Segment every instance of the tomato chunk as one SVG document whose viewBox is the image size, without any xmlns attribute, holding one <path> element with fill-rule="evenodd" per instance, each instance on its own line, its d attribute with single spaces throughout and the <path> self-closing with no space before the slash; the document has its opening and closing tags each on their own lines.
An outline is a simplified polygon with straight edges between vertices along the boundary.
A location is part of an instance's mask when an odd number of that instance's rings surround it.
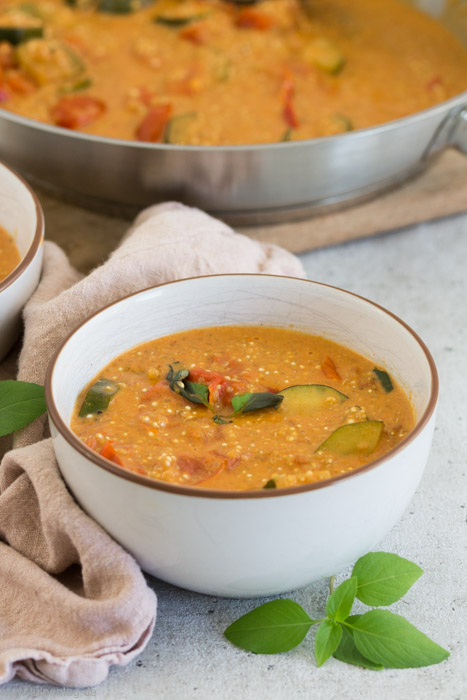
<svg viewBox="0 0 467 700">
<path fill-rule="evenodd" d="M 172 106 L 168 104 L 161 104 L 150 109 L 136 131 L 137 140 L 156 143 L 162 140 L 165 128 L 172 114 Z"/>
<path fill-rule="evenodd" d="M 321 365 L 321 369 L 324 375 L 329 379 L 333 379 L 339 381 L 342 379 L 336 368 L 334 361 L 327 355 Z"/>
<path fill-rule="evenodd" d="M 30 80 L 27 77 L 16 71 L 9 74 L 5 82 L 7 86 L 12 91 L 18 94 L 30 94 L 36 90 L 36 85 Z"/>
<path fill-rule="evenodd" d="M 295 87 L 293 82 L 291 73 L 288 71 L 282 83 L 281 90 L 282 106 L 283 104 L 282 114 L 287 126 L 291 128 L 298 128 L 299 124 L 299 121 L 294 108 L 293 100 L 295 92 Z"/>
<path fill-rule="evenodd" d="M 169 383 L 165 380 L 161 380 L 155 384 L 146 391 L 141 394 L 140 401 L 151 401 L 164 395 L 170 394 L 170 390 Z"/>
<path fill-rule="evenodd" d="M 73 95 L 61 98 L 51 110 L 51 115 L 55 124 L 65 128 L 74 129 L 91 124 L 103 114 L 106 110 L 106 104 L 101 100 L 93 97 L 82 95 Z"/>
<path fill-rule="evenodd" d="M 263 30 L 267 30 L 272 26 L 274 22 L 272 17 L 260 11 L 253 8 L 243 8 L 238 14 L 235 22 L 238 27 L 242 28 Z"/>
<path fill-rule="evenodd" d="M 198 485 L 224 471 L 229 471 L 235 467 L 240 461 L 239 457 L 230 458 L 212 449 L 201 459 L 194 458 L 189 456 L 182 455 L 177 458 L 177 465 L 180 471 L 188 475 L 192 484 Z"/>
<path fill-rule="evenodd" d="M 102 448 L 99 453 L 103 457 L 111 461 L 120 466 L 123 466 L 123 462 L 117 454 L 111 442 L 107 442 Z"/>
<path fill-rule="evenodd" d="M 232 399 L 235 394 L 247 391 L 247 384 L 239 380 L 226 379 L 224 375 L 197 367 L 190 369 L 189 380 L 196 383 L 201 383 L 208 386 L 209 394 L 209 403 L 213 406 L 222 407 L 230 405 Z"/>
<path fill-rule="evenodd" d="M 179 33 L 180 37 L 197 45 L 202 45 L 206 43 L 208 38 L 207 34 L 206 27 L 200 24 L 194 24 L 186 27 L 182 29 Z"/>
</svg>

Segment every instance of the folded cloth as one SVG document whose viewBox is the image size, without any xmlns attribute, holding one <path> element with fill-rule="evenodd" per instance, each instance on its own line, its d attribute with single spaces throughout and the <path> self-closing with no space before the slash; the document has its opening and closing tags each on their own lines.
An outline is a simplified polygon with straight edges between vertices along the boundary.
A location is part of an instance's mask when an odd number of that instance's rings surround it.
<svg viewBox="0 0 467 700">
<path fill-rule="evenodd" d="M 77 687 L 95 685 L 106 678 L 110 665 L 125 665 L 144 648 L 154 629 L 157 598 L 148 587 L 137 563 L 77 506 L 60 477 L 50 438 L 45 438 L 45 419 L 39 419 L 16 435 L 14 449 L 4 456 L 0 468 L 0 684 L 17 676 L 31 681 Z M 181 278 L 216 273 L 245 272 L 305 276 L 298 258 L 277 246 L 259 243 L 234 232 L 224 224 L 200 211 L 174 203 L 151 207 L 140 214 L 118 248 L 103 265 L 83 278 L 70 266 L 64 253 L 53 243 L 45 242 L 43 274 L 40 284 L 24 310 L 25 331 L 17 378 L 42 384 L 49 361 L 64 338 L 85 318 L 100 308 L 126 295 L 149 286 Z"/>
</svg>

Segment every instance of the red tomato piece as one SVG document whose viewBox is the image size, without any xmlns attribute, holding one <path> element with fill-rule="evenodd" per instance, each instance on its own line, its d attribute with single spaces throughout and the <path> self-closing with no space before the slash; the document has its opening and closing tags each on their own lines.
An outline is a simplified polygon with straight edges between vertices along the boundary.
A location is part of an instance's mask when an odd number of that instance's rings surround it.
<svg viewBox="0 0 467 700">
<path fill-rule="evenodd" d="M 243 8 L 238 14 L 236 18 L 236 25 L 241 28 L 264 30 L 270 29 L 274 22 L 271 16 L 253 8 Z"/>
<path fill-rule="evenodd" d="M 55 124 L 65 128 L 74 129 L 91 124 L 103 114 L 106 110 L 106 104 L 101 100 L 90 96 L 82 95 L 73 95 L 61 98 L 51 110 L 51 115 Z"/>
<path fill-rule="evenodd" d="M 179 36 L 183 39 L 187 40 L 197 45 L 204 45 L 207 41 L 207 34 L 206 27 L 200 24 L 194 24 L 188 26 L 184 28 L 179 32 Z"/>
<path fill-rule="evenodd" d="M 111 442 L 107 442 L 102 448 L 99 453 L 103 457 L 111 461 L 120 466 L 123 466 L 123 462 L 117 454 Z"/>
<path fill-rule="evenodd" d="M 283 81 L 281 89 L 281 94 L 283 107 L 282 114 L 287 125 L 291 128 L 297 128 L 299 125 L 299 121 L 293 104 L 293 100 L 295 89 L 290 71 L 287 71 L 286 76 Z"/>
<path fill-rule="evenodd" d="M 30 80 L 25 76 L 18 72 L 13 72 L 8 75 L 5 82 L 8 88 L 10 88 L 14 93 L 21 94 L 30 94 L 36 90 L 36 85 Z"/>
<path fill-rule="evenodd" d="M 165 128 L 172 114 L 172 106 L 168 104 L 160 104 L 150 109 L 136 131 L 137 140 L 156 143 L 161 141 L 164 133 Z"/>
<path fill-rule="evenodd" d="M 214 450 L 204 455 L 202 460 L 187 456 L 182 455 L 177 458 L 177 465 L 181 472 L 188 474 L 191 478 L 191 483 L 198 485 L 210 479 L 224 471 L 230 471 L 240 461 L 240 457 L 230 458 Z"/>
<path fill-rule="evenodd" d="M 141 394 L 141 401 L 151 401 L 165 394 L 170 393 L 170 389 L 169 384 L 166 380 L 162 380 L 158 382 L 146 391 Z"/>
<path fill-rule="evenodd" d="M 189 380 L 196 383 L 201 383 L 208 386 L 209 394 L 209 403 L 213 406 L 218 406 L 218 407 L 230 405 L 232 398 L 235 394 L 247 391 L 247 386 L 244 382 L 237 380 L 228 380 L 221 374 L 197 367 L 190 369 Z"/>
<path fill-rule="evenodd" d="M 321 369 L 325 376 L 329 379 L 333 379 L 341 382 L 341 377 L 336 368 L 335 364 L 332 359 L 327 355 L 321 365 Z"/>
</svg>

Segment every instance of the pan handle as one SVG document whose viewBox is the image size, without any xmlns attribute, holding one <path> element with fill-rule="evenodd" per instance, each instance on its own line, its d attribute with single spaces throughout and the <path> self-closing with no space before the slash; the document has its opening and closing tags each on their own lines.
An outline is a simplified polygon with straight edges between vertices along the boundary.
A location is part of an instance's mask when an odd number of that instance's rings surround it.
<svg viewBox="0 0 467 700">
<path fill-rule="evenodd" d="M 466 154 L 467 154 L 467 104 L 450 111 L 438 127 L 432 139 L 425 150 L 424 159 L 448 147 L 452 147 L 457 149 Z"/>
<path fill-rule="evenodd" d="M 457 118 L 453 124 L 453 128 L 450 135 L 449 144 L 454 147 L 467 154 L 467 108 L 463 108 L 457 115 Z"/>
</svg>

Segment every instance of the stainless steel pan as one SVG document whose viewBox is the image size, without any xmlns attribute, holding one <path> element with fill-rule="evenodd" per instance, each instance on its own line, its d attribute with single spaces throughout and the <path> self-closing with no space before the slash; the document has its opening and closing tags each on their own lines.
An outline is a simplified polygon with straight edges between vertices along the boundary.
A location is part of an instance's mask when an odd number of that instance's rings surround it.
<svg viewBox="0 0 467 700">
<path fill-rule="evenodd" d="M 432 108 L 386 124 L 333 137 L 273 144 L 225 147 L 194 147 L 134 142 L 91 136 L 46 125 L 0 110 L 0 157 L 32 180 L 66 195 L 82 205 L 91 206 L 121 214 L 130 214 L 148 204 L 173 199 L 198 206 L 233 223 L 250 224 L 282 221 L 302 218 L 327 208 L 346 205 L 385 189 L 421 170 L 444 148 L 451 146 L 467 152 L 467 92 Z"/>
</svg>

